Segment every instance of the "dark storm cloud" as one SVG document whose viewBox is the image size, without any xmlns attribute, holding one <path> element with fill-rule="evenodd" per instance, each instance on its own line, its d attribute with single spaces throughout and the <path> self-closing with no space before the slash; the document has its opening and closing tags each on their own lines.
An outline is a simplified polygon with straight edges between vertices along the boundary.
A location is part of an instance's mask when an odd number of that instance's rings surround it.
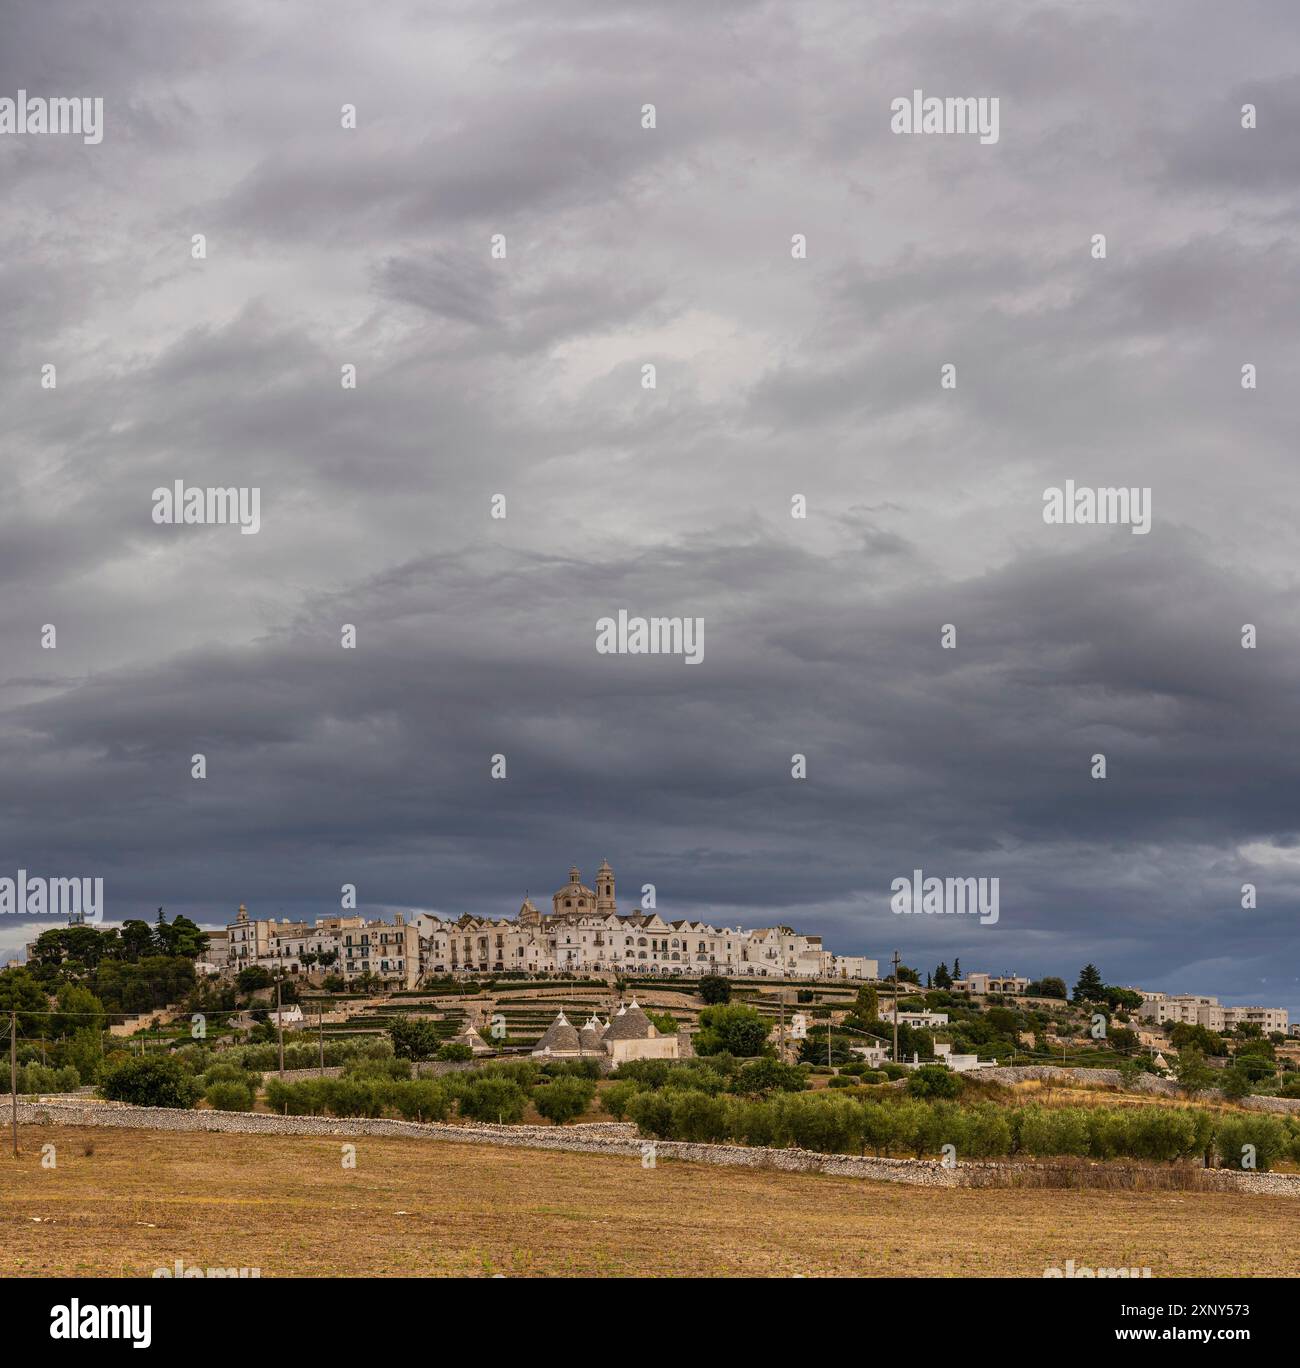
<svg viewBox="0 0 1300 1368">
<path fill-rule="evenodd" d="M 1294 410 L 1298 260 L 1287 232 L 1299 169 L 1291 152 L 1300 46 L 1281 5 L 1133 17 L 1120 9 L 727 5 L 503 6 L 361 16 L 350 7 L 7 7 L 0 95 L 48 86 L 107 97 L 103 147 L 0 139 L 0 174 L 17 187 L 0 222 L 0 301 L 13 336 L 0 361 L 7 447 L 0 515 L 4 860 L 16 868 L 104 876 L 110 919 L 164 904 L 215 925 L 243 900 L 257 913 L 329 914 L 349 881 L 367 907 L 505 913 L 607 855 L 626 904 L 654 882 L 662 911 L 817 930 L 843 951 L 1069 976 L 1091 958 L 1113 979 L 1300 1008 L 1294 929 L 1300 898 L 1297 810 Z M 1002 879 L 1002 918 L 995 928 L 892 915 L 889 883 L 914 869 Z M 914 89 L 1003 99 L 999 145 L 892 137 L 888 101 Z M 1067 478 L 1153 487 L 1153 532 L 1044 526 L 1041 494 Z M 595 654 L 596 618 L 619 611 L 705 618 L 705 662 Z M 264 529 L 158 527 L 151 492 L 176 481 L 260 486 Z M 1261 107 L 1259 135 L 1240 130 L 1241 102 Z M 0 928 L 0 955 L 18 948 L 31 928 Z M 1259 884 L 1259 910 L 1240 909 L 1242 883 Z M 342 103 L 358 104 L 358 130 L 338 128 Z M 357 624 L 358 651 L 339 649 L 341 624 Z M 1243 363 L 1259 366 L 1260 389 L 1240 389 Z M 40 650 L 42 624 L 58 624 L 58 650 Z"/>
</svg>

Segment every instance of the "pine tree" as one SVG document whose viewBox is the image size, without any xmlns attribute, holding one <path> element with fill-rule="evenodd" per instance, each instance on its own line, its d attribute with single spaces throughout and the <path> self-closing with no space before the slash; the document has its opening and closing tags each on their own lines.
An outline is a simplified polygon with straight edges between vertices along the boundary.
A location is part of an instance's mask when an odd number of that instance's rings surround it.
<svg viewBox="0 0 1300 1368">
<path fill-rule="evenodd" d="M 1105 986 L 1098 970 L 1095 965 L 1088 963 L 1081 971 L 1078 981 L 1075 986 L 1073 995 L 1076 1001 L 1096 1001 L 1105 999 Z"/>
</svg>

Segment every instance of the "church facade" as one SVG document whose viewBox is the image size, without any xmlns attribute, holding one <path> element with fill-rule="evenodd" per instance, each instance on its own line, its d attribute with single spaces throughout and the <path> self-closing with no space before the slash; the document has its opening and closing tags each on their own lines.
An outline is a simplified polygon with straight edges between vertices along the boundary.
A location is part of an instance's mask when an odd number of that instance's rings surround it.
<svg viewBox="0 0 1300 1368">
<path fill-rule="evenodd" d="M 656 910 L 619 914 L 614 872 L 607 861 L 601 861 L 592 887 L 584 884 L 578 867 L 570 869 L 568 882 L 552 895 L 550 911 L 544 912 L 526 897 L 515 918 L 443 918 L 424 913 L 416 917 L 422 974 L 517 971 L 696 976 L 714 974 L 742 977 L 877 979 L 879 962 L 859 956 L 837 956 L 823 949 L 820 936 L 803 935 L 786 926 L 758 928 L 722 927 L 688 919 L 664 919 Z"/>
</svg>

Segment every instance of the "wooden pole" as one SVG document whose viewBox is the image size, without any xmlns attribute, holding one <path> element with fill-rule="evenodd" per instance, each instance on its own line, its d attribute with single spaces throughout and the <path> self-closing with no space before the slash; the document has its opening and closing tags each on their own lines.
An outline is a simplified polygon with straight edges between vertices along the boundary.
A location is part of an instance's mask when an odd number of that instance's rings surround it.
<svg viewBox="0 0 1300 1368">
<path fill-rule="evenodd" d="M 900 986 L 898 974 L 900 959 L 897 949 L 893 956 L 894 977 L 893 994 L 893 1063 L 899 1064 L 898 1015 L 898 1005 Z"/>
<path fill-rule="evenodd" d="M 17 1015 L 16 1010 L 11 1012 L 10 1051 L 10 1077 L 13 1153 L 15 1158 L 19 1157 L 17 1106 L 17 1074 L 16 1053 Z"/>
<path fill-rule="evenodd" d="M 318 1003 L 318 1023 L 319 1045 L 319 1061 L 320 1077 L 324 1078 L 325 1061 L 323 1039 L 323 1003 Z"/>
<path fill-rule="evenodd" d="M 279 1059 L 279 1074 L 283 1079 L 284 1071 L 284 1048 L 281 1007 L 281 981 L 277 976 L 276 983 L 276 1005 Z"/>
</svg>

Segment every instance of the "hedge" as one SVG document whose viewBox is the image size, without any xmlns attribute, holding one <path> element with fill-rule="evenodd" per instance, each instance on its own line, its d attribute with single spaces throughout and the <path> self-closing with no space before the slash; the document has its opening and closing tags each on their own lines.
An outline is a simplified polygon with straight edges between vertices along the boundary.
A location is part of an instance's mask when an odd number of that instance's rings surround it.
<svg viewBox="0 0 1300 1368">
<path fill-rule="evenodd" d="M 1003 1107 L 987 1102 L 965 1105 L 946 1100 L 928 1101 L 907 1097 L 882 1099 L 874 1093 L 857 1098 L 846 1093 L 778 1094 L 764 1101 L 749 1101 L 692 1090 L 664 1088 L 620 1096 L 615 1103 L 646 1136 L 669 1140 L 798 1147 L 827 1153 L 863 1153 L 870 1149 L 879 1155 L 938 1155 L 950 1144 L 963 1160 L 1017 1155 L 1039 1157 L 1076 1156 L 1100 1160 L 1122 1158 L 1159 1162 L 1199 1159 L 1214 1153 L 1224 1165 L 1266 1171 L 1283 1155 L 1300 1161 L 1300 1119 L 1257 1115 L 1221 1117 L 1198 1108 Z"/>
</svg>

